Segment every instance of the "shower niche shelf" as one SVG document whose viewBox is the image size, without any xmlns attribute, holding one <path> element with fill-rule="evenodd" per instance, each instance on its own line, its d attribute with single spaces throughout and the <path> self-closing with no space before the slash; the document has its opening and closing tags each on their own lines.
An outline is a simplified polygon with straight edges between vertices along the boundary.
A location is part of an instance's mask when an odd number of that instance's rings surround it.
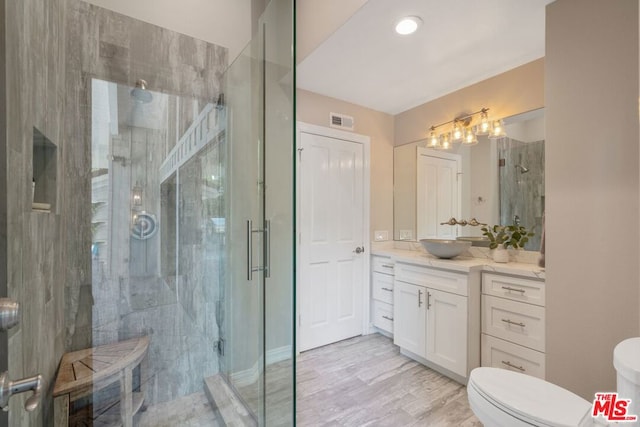
<svg viewBox="0 0 640 427">
<path fill-rule="evenodd" d="M 55 212 L 57 193 L 57 146 L 47 138 L 44 134 L 34 127 L 33 130 L 33 150 L 32 154 L 33 176 L 33 180 L 30 186 L 31 193 L 32 211 L 37 212 L 48 213 Z"/>
</svg>

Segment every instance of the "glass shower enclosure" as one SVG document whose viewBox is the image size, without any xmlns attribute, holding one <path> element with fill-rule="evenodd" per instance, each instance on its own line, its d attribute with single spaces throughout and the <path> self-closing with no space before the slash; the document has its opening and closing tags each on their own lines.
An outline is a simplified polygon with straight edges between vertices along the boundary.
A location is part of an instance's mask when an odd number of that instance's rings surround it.
<svg viewBox="0 0 640 427">
<path fill-rule="evenodd" d="M 181 96 L 154 90 L 143 78 L 131 86 L 94 78 L 91 82 L 92 130 L 92 251 L 93 325 L 92 344 L 94 348 L 143 336 L 149 338 L 146 362 L 134 376 L 134 390 L 145 399 L 133 402 L 136 423 L 151 425 L 169 417 L 205 425 L 217 418 L 249 425 L 292 425 L 294 420 L 293 265 L 293 110 L 292 2 L 272 0 L 259 22 L 256 36 L 224 74 L 224 89 L 215 100 Z M 120 390 L 97 390 L 86 403 L 93 423 L 113 417 Z M 182 407 L 203 408 L 205 396 L 220 410 L 195 412 L 176 417 Z M 230 398 L 242 403 L 243 410 L 230 413 L 219 404 Z"/>
</svg>

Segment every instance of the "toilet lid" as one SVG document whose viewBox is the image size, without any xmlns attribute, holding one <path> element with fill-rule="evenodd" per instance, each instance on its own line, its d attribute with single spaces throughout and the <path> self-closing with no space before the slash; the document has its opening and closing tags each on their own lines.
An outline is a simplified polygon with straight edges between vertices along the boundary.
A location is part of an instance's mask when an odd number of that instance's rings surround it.
<svg viewBox="0 0 640 427">
<path fill-rule="evenodd" d="M 585 416 L 589 416 L 592 404 L 578 396 L 560 387 L 535 377 L 498 368 L 482 367 L 473 370 L 470 375 L 468 386 L 473 388 L 492 404 L 520 419 L 535 425 L 560 427 L 561 426 L 574 427 L 580 425 L 584 422 Z"/>
</svg>

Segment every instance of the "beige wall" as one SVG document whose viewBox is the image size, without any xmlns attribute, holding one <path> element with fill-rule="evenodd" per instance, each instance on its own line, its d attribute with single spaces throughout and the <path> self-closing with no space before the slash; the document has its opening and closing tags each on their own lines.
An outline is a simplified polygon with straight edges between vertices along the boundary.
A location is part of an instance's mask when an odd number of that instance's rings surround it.
<svg viewBox="0 0 640 427">
<path fill-rule="evenodd" d="M 614 346 L 623 339 L 639 335 L 639 218 L 638 81 L 638 1 L 558 0 L 547 7 L 545 76 L 546 122 L 546 157 L 547 343 L 547 379 L 590 400 L 596 391 L 616 389 L 612 357 Z"/>
<path fill-rule="evenodd" d="M 301 61 L 321 44 L 342 25 L 361 7 L 368 1 L 366 0 L 298 0 L 296 3 L 296 18 L 298 30 L 296 36 L 296 59 L 298 63 Z"/>
<path fill-rule="evenodd" d="M 394 126 L 393 116 L 343 101 L 298 89 L 297 94 L 297 120 L 306 123 L 329 127 L 329 112 L 345 114 L 354 117 L 354 132 L 369 136 L 371 140 L 371 238 L 373 242 L 373 230 L 387 230 L 391 239 L 393 231 L 393 148 Z"/>
<path fill-rule="evenodd" d="M 461 114 L 477 111 L 483 107 L 489 108 L 490 117 L 501 118 L 543 107 L 544 103 L 544 59 L 539 59 L 462 89 L 399 114 L 395 116 L 395 144 L 400 145 L 426 138 L 430 126 L 448 121 Z"/>
</svg>

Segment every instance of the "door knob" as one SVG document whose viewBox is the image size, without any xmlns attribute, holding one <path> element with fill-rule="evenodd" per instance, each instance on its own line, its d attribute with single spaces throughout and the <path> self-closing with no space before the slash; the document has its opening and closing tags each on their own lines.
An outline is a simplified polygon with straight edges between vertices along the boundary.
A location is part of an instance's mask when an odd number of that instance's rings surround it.
<svg viewBox="0 0 640 427">
<path fill-rule="evenodd" d="M 363 245 L 362 247 L 357 247 L 353 252 L 357 254 L 364 253 L 365 249 Z"/>
<path fill-rule="evenodd" d="M 8 409 L 9 400 L 13 395 L 31 391 L 35 392 L 29 397 L 25 403 L 25 409 L 30 412 L 37 408 L 39 404 L 40 396 L 43 385 L 43 380 L 42 375 L 39 374 L 35 376 L 19 380 L 13 381 L 9 380 L 8 372 L 4 371 L 0 376 L 0 408 L 6 412 Z"/>
<path fill-rule="evenodd" d="M 18 303 L 8 298 L 0 298 L 0 331 L 5 331 L 18 324 L 20 317 L 20 308 Z"/>
</svg>

